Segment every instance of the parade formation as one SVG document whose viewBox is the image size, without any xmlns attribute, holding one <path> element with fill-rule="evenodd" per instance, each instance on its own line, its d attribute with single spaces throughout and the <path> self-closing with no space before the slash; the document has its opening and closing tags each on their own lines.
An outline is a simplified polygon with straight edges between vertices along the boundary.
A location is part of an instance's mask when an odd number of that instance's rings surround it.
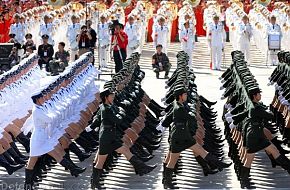
<svg viewBox="0 0 290 190">
<path fill-rule="evenodd" d="M 290 1 L 193 0 L 175 1 L 141 0 L 89 1 L 29 1 L 0 1 L 0 166 L 7 175 L 0 178 L 4 182 L 10 176 L 22 174 L 21 181 L 25 190 L 41 189 L 40 185 L 55 166 L 59 165 L 73 177 L 89 176 L 89 180 L 84 181 L 86 189 L 104 189 L 108 178 L 123 156 L 141 182 L 147 176 L 152 176 L 158 181 L 158 172 L 162 177 L 159 182 L 164 189 L 178 189 L 182 182 L 179 177 L 184 170 L 184 162 L 196 163 L 202 172 L 200 180 L 209 181 L 209 176 L 223 176 L 232 168 L 239 187 L 243 189 L 257 188 L 253 168 L 258 152 L 265 151 L 263 159 L 270 161 L 271 165 L 263 164 L 267 168 L 279 167 L 287 171 L 274 170 L 282 177 L 289 179 L 290 169 L 290 119 L 289 65 L 290 61 Z M 252 72 L 257 66 L 271 72 L 266 81 L 258 81 Z M 272 89 L 272 93 L 265 96 L 273 98 L 269 106 L 262 103 L 262 85 Z M 222 98 L 219 93 L 210 94 L 210 88 L 223 91 Z M 197 79 L 202 75 L 206 76 L 203 87 Z M 198 66 L 206 60 L 206 72 Z M 211 86 L 216 80 L 220 80 L 221 86 Z M 255 52 L 259 52 L 262 56 L 257 62 Z M 192 156 L 193 160 L 188 161 L 184 154 Z M 280 185 L 284 188 L 290 188 L 287 183 Z M 129 177 L 125 182 L 129 184 L 133 179 Z M 160 95 L 161 99 L 156 99 L 155 94 Z M 159 89 L 158 83 L 165 88 Z M 191 179 L 197 174 L 190 174 Z M 213 183 L 209 188 L 216 188 Z M 76 155 L 77 161 L 71 157 Z M 223 188 L 230 188 L 224 184 Z"/>
</svg>

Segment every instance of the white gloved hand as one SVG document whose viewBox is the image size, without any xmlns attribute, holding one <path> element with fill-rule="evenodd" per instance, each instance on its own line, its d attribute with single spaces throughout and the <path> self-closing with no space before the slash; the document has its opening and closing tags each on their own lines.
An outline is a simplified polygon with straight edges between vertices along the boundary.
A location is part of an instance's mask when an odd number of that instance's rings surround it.
<svg viewBox="0 0 290 190">
<path fill-rule="evenodd" d="M 226 119 L 228 117 L 232 117 L 232 116 L 231 112 L 229 112 L 225 114 Z"/>
<path fill-rule="evenodd" d="M 232 117 L 226 117 L 226 121 L 229 123 L 232 123 L 233 121 Z"/>
<path fill-rule="evenodd" d="M 88 132 L 92 131 L 92 130 L 89 126 L 85 128 L 86 132 Z"/>
<path fill-rule="evenodd" d="M 238 127 L 232 123 L 231 123 L 229 127 L 231 128 L 229 129 L 231 129 Z"/>
<path fill-rule="evenodd" d="M 155 128 L 162 133 L 166 130 L 165 129 L 161 124 L 157 126 L 159 127 Z"/>
</svg>

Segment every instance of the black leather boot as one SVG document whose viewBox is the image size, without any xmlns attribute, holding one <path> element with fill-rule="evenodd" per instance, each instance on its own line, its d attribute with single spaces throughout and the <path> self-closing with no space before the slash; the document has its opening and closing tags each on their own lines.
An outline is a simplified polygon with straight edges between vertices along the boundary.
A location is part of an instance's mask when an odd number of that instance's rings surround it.
<svg viewBox="0 0 290 190">
<path fill-rule="evenodd" d="M 19 134 L 16 138 L 17 141 L 23 145 L 27 153 L 31 152 L 30 151 L 30 139 L 26 136 L 23 134 L 23 132 Z"/>
<path fill-rule="evenodd" d="M 250 177 L 249 179 L 250 168 L 249 168 L 242 166 L 241 169 L 241 178 L 240 182 L 242 190 L 243 189 L 252 189 L 253 187 L 251 186 Z"/>
<path fill-rule="evenodd" d="M 284 155 L 280 155 L 279 157 L 274 160 L 284 169 L 290 174 L 290 160 L 285 156 Z"/>
<path fill-rule="evenodd" d="M 276 167 L 278 164 L 275 160 L 273 156 L 270 154 L 266 153 L 269 158 L 271 162 L 272 168 L 276 168 Z"/>
<path fill-rule="evenodd" d="M 216 165 L 216 167 L 217 167 L 219 171 L 221 171 L 225 168 L 227 168 L 233 163 L 225 163 L 219 160 L 218 159 L 218 158 L 210 153 L 208 153 L 206 157 L 204 159 L 208 162 L 214 165 Z"/>
<path fill-rule="evenodd" d="M 4 167 L 9 175 L 13 174 L 14 172 L 22 168 L 24 165 L 18 164 L 20 165 L 10 165 L 7 161 L 3 155 L 4 154 L 0 154 L 0 166 Z"/>
<path fill-rule="evenodd" d="M 19 150 L 14 142 L 11 142 L 10 144 L 11 146 L 14 150 L 19 156 L 20 158 L 26 161 L 30 158 L 29 157 L 22 154 Z"/>
<path fill-rule="evenodd" d="M 179 188 L 175 187 L 173 183 L 172 182 L 172 175 L 174 171 L 174 169 L 169 168 L 165 167 L 164 176 L 164 181 L 163 185 L 164 189 L 177 189 Z"/>
<path fill-rule="evenodd" d="M 155 168 L 156 168 L 156 165 L 152 166 L 149 166 L 144 163 L 144 162 L 139 159 L 138 159 L 134 154 L 131 159 L 129 161 L 133 166 L 135 170 L 135 173 L 138 175 L 142 176 L 150 172 Z"/>
<path fill-rule="evenodd" d="M 2 154 L 4 156 L 7 162 L 11 165 L 18 165 L 11 157 L 9 153 L 6 151 Z"/>
<path fill-rule="evenodd" d="M 9 153 L 16 163 L 21 164 L 26 164 L 26 161 L 20 158 L 20 157 L 15 151 L 13 148 L 13 147 L 10 148 L 6 151 Z"/>
<path fill-rule="evenodd" d="M 81 162 L 90 157 L 91 155 L 90 153 L 82 152 L 78 146 L 73 142 L 69 145 L 69 149 L 75 154 L 76 154 L 78 158 Z"/>
<path fill-rule="evenodd" d="M 286 151 L 288 150 L 283 149 L 282 144 L 283 142 L 278 140 L 277 137 L 274 137 L 271 141 L 277 148 L 281 154 L 289 154 L 290 152 L 290 151 Z"/>
<path fill-rule="evenodd" d="M 94 167 L 93 166 L 93 171 L 91 177 L 91 189 L 101 189 L 101 187 L 100 180 L 103 169 L 98 169 Z"/>
<path fill-rule="evenodd" d="M 208 176 L 208 174 L 214 174 L 218 172 L 218 170 L 213 170 L 209 167 L 207 163 L 201 156 L 197 156 L 196 158 L 195 156 L 196 161 L 198 162 L 201 167 L 202 167 L 204 176 Z"/>
<path fill-rule="evenodd" d="M 34 168 L 33 170 L 27 169 L 25 169 L 25 179 L 24 190 L 33 190 L 33 186 L 34 184 L 33 180 L 34 176 Z"/>
<path fill-rule="evenodd" d="M 85 171 L 85 169 L 81 168 L 78 167 L 68 160 L 69 159 L 63 158 L 61 162 L 60 161 L 60 165 L 62 165 L 64 167 L 69 169 L 72 176 L 79 177 L 77 176 Z"/>
<path fill-rule="evenodd" d="M 165 175 L 165 171 L 166 169 L 167 163 L 163 163 L 163 167 L 162 176 L 162 184 L 164 184 Z"/>
</svg>

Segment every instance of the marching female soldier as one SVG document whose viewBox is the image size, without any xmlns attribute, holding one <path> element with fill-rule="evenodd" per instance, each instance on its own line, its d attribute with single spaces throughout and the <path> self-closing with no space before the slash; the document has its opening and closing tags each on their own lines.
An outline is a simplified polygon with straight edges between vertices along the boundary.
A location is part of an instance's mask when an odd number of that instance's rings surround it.
<svg viewBox="0 0 290 190">
<path fill-rule="evenodd" d="M 193 124 L 195 118 L 189 114 L 189 113 L 186 109 L 184 104 L 187 100 L 187 91 L 182 87 L 177 87 L 176 85 L 175 94 L 176 100 L 174 101 L 172 118 L 174 124 L 170 133 L 170 153 L 165 160 L 165 164 L 168 160 L 168 163 L 164 172 L 164 189 L 170 188 L 171 189 L 175 188 L 172 182 L 172 176 L 174 169 L 176 163 L 180 155 L 183 150 L 190 149 L 194 152 L 195 156 L 200 156 L 206 161 L 210 164 L 215 165 L 220 171 L 224 168 L 228 167 L 232 164 L 227 164 L 222 162 L 218 160 L 215 156 L 203 149 L 203 147 L 198 144 L 192 136 L 189 127 L 193 127 L 189 123 Z"/>
<path fill-rule="evenodd" d="M 135 170 L 135 173 L 141 176 L 148 173 L 152 171 L 156 166 L 148 166 L 142 161 L 130 152 L 129 148 L 122 144 L 121 138 L 116 134 L 117 127 L 116 125 L 121 123 L 122 119 L 116 114 L 113 108 L 113 103 L 115 94 L 108 89 L 105 89 L 100 95 L 103 103 L 100 108 L 98 116 L 98 119 L 101 123 L 99 137 L 99 148 L 98 152 L 96 156 L 96 164 L 93 168 L 93 171 L 91 181 L 91 188 L 93 189 L 97 188 L 100 189 L 101 187 L 99 183 L 101 175 L 103 170 L 103 166 L 107 158 L 108 154 L 113 153 L 111 152 L 116 151 L 119 153 L 123 154 L 129 161 L 133 166 Z"/>
<path fill-rule="evenodd" d="M 272 155 L 276 162 L 284 169 L 290 174 L 290 160 L 285 156 L 280 154 L 278 150 L 266 137 L 264 133 L 264 126 L 266 122 L 270 120 L 274 117 L 272 113 L 266 111 L 265 106 L 260 102 L 261 98 L 260 90 L 259 88 L 251 89 L 249 94 L 254 106 L 249 112 L 250 117 L 245 125 L 246 129 L 246 134 L 244 134 L 245 138 L 244 138 L 247 151 L 246 160 L 241 170 L 241 188 L 251 188 L 249 176 L 251 165 L 254 159 L 255 153 L 261 150 L 266 150 L 267 154 Z"/>
</svg>

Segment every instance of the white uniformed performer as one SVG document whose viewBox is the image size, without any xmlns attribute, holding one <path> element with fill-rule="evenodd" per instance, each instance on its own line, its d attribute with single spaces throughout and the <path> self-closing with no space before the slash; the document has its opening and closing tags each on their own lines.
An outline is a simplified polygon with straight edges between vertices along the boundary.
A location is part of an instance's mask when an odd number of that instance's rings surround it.
<svg viewBox="0 0 290 190">
<path fill-rule="evenodd" d="M 99 60 L 100 66 L 101 68 L 105 68 L 107 67 L 109 52 L 108 50 L 110 45 L 110 36 L 109 25 L 106 20 L 106 16 L 107 15 L 103 14 L 101 15 L 100 16 L 100 22 L 98 25 L 98 33 L 99 53 Z"/>
<path fill-rule="evenodd" d="M 207 39 L 208 39 L 211 51 L 211 55 L 213 68 L 215 70 L 219 70 L 221 69 L 222 53 L 224 46 L 225 36 L 225 32 L 223 24 L 220 21 L 219 23 L 219 18 L 216 14 L 213 18 L 213 23 L 209 24 L 209 25 L 207 29 Z"/>
<path fill-rule="evenodd" d="M 73 15 L 72 16 L 71 18 L 72 24 L 68 26 L 66 36 L 69 42 L 70 48 L 70 59 L 71 61 L 75 61 L 78 53 L 78 49 L 77 36 L 79 33 L 81 28 L 79 23 L 77 23 L 77 16 Z"/>
<path fill-rule="evenodd" d="M 50 17 L 47 15 L 45 15 L 44 18 L 44 23 L 40 25 L 40 27 L 39 36 L 41 37 L 46 34 L 47 36 L 48 34 L 49 38 L 48 43 L 54 46 L 54 43 L 53 36 L 55 33 L 55 28 L 53 24 L 51 23 L 50 22 Z"/>
<path fill-rule="evenodd" d="M 276 18 L 275 16 L 271 16 L 270 22 L 267 27 L 267 37 L 269 40 L 269 35 L 279 35 L 280 37 L 280 43 L 282 38 L 282 34 L 281 27 L 277 24 L 276 23 Z M 276 65 L 278 64 L 278 60 L 277 53 L 278 51 L 273 50 L 269 50 L 269 57 L 268 55 L 269 59 L 268 62 L 272 64 L 272 65 Z"/>
<path fill-rule="evenodd" d="M 15 40 L 22 45 L 24 44 L 25 40 L 25 28 L 21 22 L 20 24 L 20 15 L 15 13 L 14 18 L 15 23 L 10 26 L 10 34 L 15 34 Z"/>
<path fill-rule="evenodd" d="M 188 64 L 191 69 L 192 67 L 192 55 L 194 46 L 195 38 L 195 32 L 192 25 L 188 21 L 184 23 L 184 26 L 182 26 L 179 32 L 179 39 L 181 43 L 182 49 L 184 51 L 188 54 L 189 58 L 189 60 Z"/>
<path fill-rule="evenodd" d="M 238 33 L 238 44 L 239 50 L 243 52 L 245 56 L 245 59 L 249 65 L 251 63 L 250 48 L 250 41 L 253 35 L 253 30 L 249 22 L 249 20 L 247 16 L 245 16 L 242 18 L 242 22 L 239 24 Z"/>
<path fill-rule="evenodd" d="M 140 51 L 140 42 L 141 34 L 139 29 L 137 23 L 134 22 L 134 17 L 131 15 L 128 16 L 128 21 L 125 26 L 124 31 L 128 36 L 127 56 L 128 57 L 130 57 L 131 54 L 137 51 L 141 52 Z"/>
<path fill-rule="evenodd" d="M 161 44 L 163 48 L 163 51 L 166 55 L 167 53 L 168 47 L 169 29 L 167 25 L 165 25 L 165 19 L 164 17 L 160 17 L 158 20 L 158 24 L 155 25 L 153 29 L 152 36 L 154 47 L 155 47 L 160 44 Z"/>
</svg>

